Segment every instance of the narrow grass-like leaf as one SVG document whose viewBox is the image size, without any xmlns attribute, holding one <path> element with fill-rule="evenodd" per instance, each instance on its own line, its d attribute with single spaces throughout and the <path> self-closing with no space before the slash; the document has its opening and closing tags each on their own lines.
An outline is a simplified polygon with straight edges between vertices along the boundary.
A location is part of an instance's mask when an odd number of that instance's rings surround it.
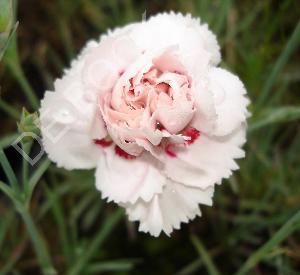
<svg viewBox="0 0 300 275">
<path fill-rule="evenodd" d="M 97 194 L 94 192 L 88 192 L 83 197 L 78 200 L 77 201 L 76 205 L 73 207 L 69 216 L 70 220 L 70 224 L 75 224 L 82 214 L 90 205 L 97 197 Z"/>
<path fill-rule="evenodd" d="M 231 4 L 232 0 L 224 0 L 220 2 L 222 3 L 221 4 L 219 8 L 218 15 L 215 17 L 217 18 L 214 26 L 213 29 L 217 35 L 221 33 L 221 32 L 224 27 L 226 19 L 226 17 L 229 13 L 229 11 Z"/>
<path fill-rule="evenodd" d="M 210 25 L 211 22 L 212 24 L 213 18 L 213 17 L 210 11 L 210 5 L 211 1 L 207 0 L 204 0 L 200 1 L 196 1 L 197 12 L 198 12 L 200 17 L 203 21 L 208 23 Z"/>
<path fill-rule="evenodd" d="M 17 51 L 17 48 L 16 35 L 14 34 L 11 40 L 11 42 L 7 50 L 5 55 L 4 62 L 8 67 L 10 71 L 15 78 L 19 83 L 31 106 L 35 111 L 39 107 L 39 103 L 38 99 L 34 91 L 26 78 L 22 69 L 20 63 Z"/>
<path fill-rule="evenodd" d="M 196 270 L 197 272 L 203 264 L 203 262 L 201 259 L 197 259 L 187 265 L 174 275 L 186 275 L 195 274 Z"/>
<path fill-rule="evenodd" d="M 273 108 L 266 111 L 264 113 L 261 118 L 249 125 L 248 130 L 248 132 L 251 132 L 266 126 L 268 126 L 271 124 L 279 123 L 283 123 L 300 119 L 300 107 L 298 106 L 285 106 L 283 107 Z"/>
<path fill-rule="evenodd" d="M 3 242 L 5 238 L 6 234 L 8 230 L 11 225 L 12 222 L 15 215 L 15 213 L 11 210 L 9 210 L 2 218 L 0 222 L 0 247 L 2 247 Z M 0 181 L 0 185 L 2 184 Z"/>
<path fill-rule="evenodd" d="M 85 214 L 82 221 L 83 228 L 86 230 L 90 228 L 97 219 L 96 217 L 100 215 L 101 209 L 102 211 L 103 202 L 104 201 L 100 200 L 98 196 L 96 196 L 96 200 L 93 204 L 88 210 Z"/>
<path fill-rule="evenodd" d="M 19 212 L 25 224 L 31 240 L 33 244 L 38 261 L 40 265 L 41 270 L 44 275 L 53 275 L 57 274 L 53 265 L 52 264 L 50 256 L 46 245 L 45 242 L 37 228 L 28 210 L 24 207 L 23 207 L 17 212 Z"/>
<path fill-rule="evenodd" d="M 13 13 L 12 2 L 11 0 L 0 0 L 0 32 L 8 31 L 6 30 L 11 26 L 12 17 Z"/>
<path fill-rule="evenodd" d="M 61 186 L 60 186 L 55 189 L 55 194 L 54 192 L 53 197 L 49 198 L 41 205 L 40 204 L 39 212 L 37 216 L 37 220 L 39 220 L 43 218 L 52 208 L 54 203 L 55 203 L 56 197 L 61 197 L 71 191 L 73 187 L 70 183 L 70 185 L 65 185 L 65 184 Z"/>
<path fill-rule="evenodd" d="M 28 181 L 29 165 L 29 163 L 23 156 L 22 161 L 22 178 L 23 186 L 26 186 Z M 29 155 L 30 150 L 32 145 L 32 142 L 21 142 L 22 149 L 25 154 Z"/>
<path fill-rule="evenodd" d="M 4 182 L 0 181 L 0 190 L 6 195 L 14 202 L 16 199 L 17 201 L 17 197 L 13 189 L 6 184 Z"/>
<path fill-rule="evenodd" d="M 4 43 L 4 45 L 1 45 L 0 48 L 0 61 L 1 61 L 4 55 L 10 44 L 10 43 L 14 36 L 18 26 L 19 22 L 17 22 L 14 26 L 10 33 L 3 37 L 3 36 L 4 35 L 0 34 L 0 42 L 2 43 L 0 44 Z M 1 40 L 5 40 L 3 41 L 1 41 Z"/>
<path fill-rule="evenodd" d="M 261 94 L 256 104 L 256 107 L 262 107 L 262 105 L 266 100 L 269 96 L 275 82 L 280 72 L 284 66 L 287 62 L 290 56 L 296 47 L 299 45 L 300 41 L 300 22 L 299 20 L 285 48 L 277 60 L 272 70 L 270 75 L 266 81 L 265 84 L 262 89 Z"/>
<path fill-rule="evenodd" d="M 49 200 L 53 200 L 53 205 L 51 209 L 55 220 L 57 225 L 58 234 L 66 262 L 68 262 L 67 263 L 69 267 L 72 262 L 73 256 L 71 252 L 71 246 L 69 240 L 68 232 L 67 229 L 66 220 L 63 214 L 63 210 L 61 204 L 59 200 L 59 196 L 55 196 L 55 193 L 46 186 L 46 188 L 45 186 L 47 196 Z"/>
<path fill-rule="evenodd" d="M 12 255 L 10 255 L 10 256 L 2 267 L 1 266 L 0 273 L 1 275 L 12 274 L 18 274 L 23 275 L 20 273 L 18 273 L 13 270 L 14 267 L 19 260 L 22 255 L 22 250 L 20 249 L 16 250 L 18 251 L 14 251 Z M 19 240 L 18 239 L 18 244 L 21 245 L 26 241 L 28 237 L 26 232 L 25 231 Z"/>
<path fill-rule="evenodd" d="M 18 138 L 19 134 L 18 133 L 14 133 L 12 134 L 8 134 L 8 135 L 1 138 L 0 141 L 0 149 L 4 149 L 8 147 Z"/>
<path fill-rule="evenodd" d="M 263 258 L 267 256 L 273 248 L 279 244 L 286 238 L 295 231 L 295 230 L 300 228 L 300 211 L 299 211 L 293 216 L 275 233 L 271 239 L 255 252 L 253 253 L 237 272 L 236 275 L 242 275 L 247 273 L 260 262 Z"/>
<path fill-rule="evenodd" d="M 30 179 L 29 179 L 27 192 L 28 198 L 29 200 L 31 196 L 34 189 L 36 185 L 43 175 L 50 165 L 51 163 L 49 159 L 44 159 L 40 164 L 36 170 L 34 172 Z"/>
<path fill-rule="evenodd" d="M 218 271 L 211 258 L 210 255 L 202 243 L 198 238 L 196 235 L 192 235 L 191 238 L 191 240 L 194 246 L 207 269 L 208 274 L 213 275 L 219 275 L 220 273 Z"/>
<path fill-rule="evenodd" d="M 245 17 L 239 19 L 239 24 L 234 27 L 236 28 L 228 30 L 228 34 L 223 42 L 223 44 L 228 42 L 233 39 L 239 34 L 251 27 L 251 25 L 257 18 L 258 14 L 261 10 L 263 7 L 263 3 L 259 3 L 253 7 L 253 10 L 249 11 Z M 222 40 L 221 42 L 221 47 L 222 45 Z"/>
<path fill-rule="evenodd" d="M 69 217 L 70 232 L 73 243 L 77 242 L 78 232 L 79 219 L 82 221 L 82 219 L 84 212 L 91 207 L 91 205 L 95 200 L 99 201 L 98 196 L 98 194 L 94 192 L 94 190 L 91 192 L 86 192 L 84 196 L 78 199 L 76 204 L 72 209 L 70 214 Z M 82 222 L 79 223 L 82 225 Z"/>
<path fill-rule="evenodd" d="M 100 263 L 91 264 L 91 265 L 87 267 L 87 272 L 93 274 L 97 274 L 100 272 L 123 272 L 132 270 L 134 266 L 140 260 L 136 259 L 123 259 L 119 260 L 116 260 L 100 262 Z"/>
<path fill-rule="evenodd" d="M 16 176 L 5 154 L 3 150 L 1 148 L 0 150 L 0 162 L 3 169 L 6 175 L 9 182 L 14 190 L 17 191 L 20 189 L 18 185 L 18 181 Z"/>
<path fill-rule="evenodd" d="M 58 16 L 57 18 L 58 20 L 57 25 L 58 23 L 58 28 L 60 32 L 60 36 L 61 38 L 62 44 L 64 47 L 67 55 L 70 60 L 74 57 L 75 52 L 72 40 L 72 36 L 68 27 L 68 22 L 66 22 L 66 19 L 61 16 Z"/>
<path fill-rule="evenodd" d="M 12 118 L 16 119 L 17 121 L 20 117 L 20 112 L 17 110 L 12 106 L 1 99 L 0 100 L 0 109 Z"/>
<path fill-rule="evenodd" d="M 72 275 L 83 274 L 81 273 L 83 269 L 94 255 L 101 245 L 107 238 L 110 233 L 111 233 L 113 229 L 123 216 L 123 211 L 122 209 L 118 209 L 115 213 L 111 214 L 104 223 L 102 228 L 98 234 L 96 235 L 94 239 L 92 239 L 90 244 L 82 256 L 76 261 L 75 262 L 72 268 L 67 273 L 67 275 Z"/>
</svg>

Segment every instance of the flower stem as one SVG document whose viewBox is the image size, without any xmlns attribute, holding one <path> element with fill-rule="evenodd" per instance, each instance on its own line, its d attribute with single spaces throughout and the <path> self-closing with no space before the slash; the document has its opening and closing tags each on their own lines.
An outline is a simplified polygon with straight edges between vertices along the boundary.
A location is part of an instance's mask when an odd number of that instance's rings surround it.
<svg viewBox="0 0 300 275">
<path fill-rule="evenodd" d="M 57 274 L 56 270 L 52 264 L 46 245 L 37 228 L 33 220 L 31 215 L 27 209 L 21 205 L 19 205 L 18 210 L 27 228 L 28 233 L 31 240 L 33 244 L 40 266 L 42 270 L 42 274 L 46 275 L 50 275 Z"/>
<path fill-rule="evenodd" d="M 37 97 L 33 89 L 26 78 L 23 71 L 20 66 L 19 64 L 14 63 L 14 61 L 8 59 L 7 64 L 11 72 L 19 83 L 30 104 L 34 111 L 35 110 L 38 108 L 39 104 L 38 98 Z"/>
</svg>

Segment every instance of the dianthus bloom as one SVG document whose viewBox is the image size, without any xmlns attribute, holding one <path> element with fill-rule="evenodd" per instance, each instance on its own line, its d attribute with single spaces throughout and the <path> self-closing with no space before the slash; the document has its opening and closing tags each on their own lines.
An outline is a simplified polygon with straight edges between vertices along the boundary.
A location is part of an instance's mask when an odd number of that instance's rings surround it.
<svg viewBox="0 0 300 275">
<path fill-rule="evenodd" d="M 130 220 L 140 222 L 139 230 L 158 236 L 163 230 L 168 236 L 174 229 L 180 229 L 180 224 L 201 215 L 199 204 L 211 205 L 215 184 L 220 184 L 223 178 L 227 178 L 239 167 L 234 160 L 245 156 L 241 147 L 245 142 L 245 133 L 248 101 L 245 89 L 240 79 L 227 71 L 216 66 L 220 63 L 220 50 L 215 37 L 206 25 L 188 15 L 170 13 L 157 15 L 146 21 L 132 24 L 108 33 L 98 41 L 90 41 L 61 79 L 56 80 L 54 92 L 47 91 L 41 104 L 40 115 L 44 147 L 50 159 L 60 167 L 68 169 L 88 169 L 96 167 L 96 187 L 102 193 L 102 197 L 114 202 L 125 208 Z"/>
</svg>

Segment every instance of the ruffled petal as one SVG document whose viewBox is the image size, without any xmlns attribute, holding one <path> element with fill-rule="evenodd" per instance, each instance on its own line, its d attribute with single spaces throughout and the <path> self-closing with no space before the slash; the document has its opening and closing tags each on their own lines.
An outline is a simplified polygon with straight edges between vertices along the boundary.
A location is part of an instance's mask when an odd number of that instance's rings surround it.
<svg viewBox="0 0 300 275">
<path fill-rule="evenodd" d="M 93 168 L 97 165 L 97 160 L 101 154 L 101 151 L 93 144 L 93 140 L 89 134 L 92 120 L 92 107 L 86 101 L 85 107 L 90 109 L 91 114 L 85 114 L 79 113 L 75 106 L 58 92 L 46 92 L 44 99 L 42 100 L 40 112 L 41 130 L 43 138 L 43 142 L 44 148 L 51 160 L 56 163 L 58 167 L 63 167 L 67 169 L 88 169 Z"/>
<path fill-rule="evenodd" d="M 186 147 L 174 147 L 173 152 L 176 157 L 172 157 L 164 156 L 165 160 L 161 160 L 165 162 L 165 172 L 168 177 L 175 181 L 179 181 L 187 185 L 202 188 L 206 188 L 220 182 L 223 178 L 227 178 L 232 174 L 232 170 L 238 169 L 238 166 L 234 159 L 238 159 L 244 157 L 244 152 L 241 148 L 245 141 L 245 124 L 230 135 L 219 137 L 208 136 L 203 134 L 190 145 Z"/>
<path fill-rule="evenodd" d="M 161 194 L 156 194 L 151 201 L 147 202 L 139 200 L 134 204 L 123 204 L 131 221 L 140 221 L 139 231 L 147 232 L 156 237 L 163 231 L 168 235 L 175 229 L 180 229 L 181 223 L 186 223 L 196 217 L 201 215 L 199 204 L 207 205 L 211 206 L 214 189 L 213 187 L 209 187 L 205 190 L 203 189 L 185 186 L 185 185 L 168 180 Z"/>
<path fill-rule="evenodd" d="M 109 92 L 114 86 L 120 75 L 126 69 L 128 65 L 132 63 L 140 53 L 132 39 L 125 35 L 121 35 L 117 37 L 105 39 L 90 51 L 86 57 L 82 73 L 82 77 L 86 95 L 90 101 L 96 101 L 97 97 L 100 93 Z"/>
<path fill-rule="evenodd" d="M 194 117 L 190 125 L 195 128 L 201 132 L 208 134 L 212 134 L 215 128 L 216 120 L 217 120 L 217 116 L 214 103 L 214 99 L 213 94 L 209 87 L 207 79 L 207 72 L 204 75 L 196 77 L 194 80 L 192 88 L 193 90 L 194 104 L 195 110 Z"/>
<path fill-rule="evenodd" d="M 112 146 L 105 151 L 105 156 L 99 159 L 96 172 L 96 186 L 99 191 L 101 191 L 103 198 L 108 198 L 109 201 L 113 201 L 117 203 L 134 203 L 139 199 L 146 201 L 151 200 L 154 195 L 162 192 L 163 185 L 165 184 L 166 180 L 165 176 L 160 172 L 161 168 L 161 163 L 150 155 L 149 153 L 144 153 L 140 156 L 134 159 L 126 159 L 116 154 Z"/>
<path fill-rule="evenodd" d="M 249 105 L 249 101 L 246 97 L 246 91 L 243 84 L 238 77 L 223 69 L 219 68 L 212 68 L 209 72 L 208 76 L 209 80 L 210 90 L 212 91 L 214 99 L 214 104 L 217 116 L 216 124 L 214 131 L 214 135 L 221 136 L 229 134 L 237 128 L 243 123 L 244 123 L 248 115 L 247 106 Z"/>
<path fill-rule="evenodd" d="M 100 116 L 97 116 L 96 105 L 86 100 L 81 79 L 82 70 L 85 56 L 97 45 L 94 41 L 88 43 L 86 47 L 82 52 L 77 59 L 72 62 L 70 69 L 66 70 L 64 76 L 60 79 L 56 80 L 54 92 L 47 91 L 41 103 L 40 114 L 41 130 L 43 138 L 43 142 L 44 148 L 51 160 L 57 163 L 58 167 L 63 167 L 67 169 L 89 169 L 95 167 L 99 156 L 102 152 L 93 143 L 93 138 L 102 138 L 106 136 L 107 132 Z M 93 125 L 95 120 L 100 125 Z"/>
<path fill-rule="evenodd" d="M 200 19 L 194 18 L 189 14 L 185 15 L 178 13 L 171 12 L 169 13 L 161 13 L 149 18 L 148 20 L 139 24 L 135 24 L 130 30 L 128 34 L 142 50 L 155 50 L 165 48 L 171 46 L 178 46 L 183 55 L 191 56 L 192 54 L 197 53 L 200 48 L 204 50 L 211 56 L 209 57 L 211 65 L 217 65 L 220 61 L 221 58 L 220 53 L 220 49 L 215 36 L 208 28 L 207 24 L 201 24 Z"/>
<path fill-rule="evenodd" d="M 186 127 L 192 118 L 194 113 L 193 107 L 192 103 L 188 101 L 184 98 L 183 97 L 181 102 L 178 100 L 173 102 L 171 106 L 160 102 L 158 103 L 156 116 L 158 120 L 170 134 L 175 134 L 179 132 Z"/>
</svg>

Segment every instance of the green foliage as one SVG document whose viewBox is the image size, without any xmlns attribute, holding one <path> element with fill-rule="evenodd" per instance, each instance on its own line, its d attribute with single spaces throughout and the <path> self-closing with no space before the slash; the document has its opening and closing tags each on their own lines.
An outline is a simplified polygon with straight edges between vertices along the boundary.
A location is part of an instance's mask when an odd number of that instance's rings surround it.
<svg viewBox="0 0 300 275">
<path fill-rule="evenodd" d="M 249 132 L 277 123 L 283 123 L 291 121 L 296 121 L 300 119 L 300 106 L 282 106 L 284 107 L 267 108 L 263 110 L 259 117 L 251 123 L 248 129 L 248 133 Z"/>
<path fill-rule="evenodd" d="M 23 108 L 21 116 L 20 122 L 17 123 L 17 125 L 19 133 L 24 133 L 29 132 L 34 134 L 35 135 L 39 135 L 40 131 L 38 126 L 39 124 L 39 118 L 37 112 L 32 113 L 32 114 L 28 112 L 25 108 Z M 29 139 L 25 140 L 28 141 L 28 140 Z"/>
<path fill-rule="evenodd" d="M 2 58 L 9 43 L 9 42 L 13 35 L 17 27 L 17 23 L 13 28 L 13 2 L 10 0 L 0 0 L 0 62 Z"/>
<path fill-rule="evenodd" d="M 12 23 L 13 11 L 12 1 L 10 0 L 0 0 L 0 33 L 9 31 L 10 28 Z"/>
<path fill-rule="evenodd" d="M 34 1 L 18 1 L 19 14 L 14 17 L 15 12 L 10 1 L 0 0 L 0 60 L 4 53 L 3 63 L 5 68 L 0 70 L 2 85 L 0 104 L 1 119 L 0 166 L 5 177 L 0 183 L 0 274 L 100 274 L 104 273 L 121 274 L 285 274 L 299 274 L 300 266 L 300 184 L 300 150 L 299 45 L 300 39 L 299 2 L 291 0 L 276 1 L 188 0 L 142 1 L 127 0 L 121 1 L 76 0 Z M 45 157 L 32 166 L 10 146 L 22 132 L 40 133 L 36 125 L 39 100 L 46 88 L 52 89 L 53 79 L 57 78 L 88 39 L 96 38 L 107 29 L 141 19 L 146 10 L 147 17 L 157 12 L 171 9 L 199 16 L 217 33 L 222 50 L 223 60 L 221 65 L 239 75 L 245 84 L 251 101 L 246 158 L 239 161 L 241 169 L 215 191 L 214 208 L 202 207 L 203 217 L 192 222 L 173 234 L 171 238 L 162 235 L 156 239 L 138 232 L 135 225 L 125 221 L 123 211 L 103 202 L 94 185 L 94 171 L 67 171 L 56 167 Z M 22 141 L 22 148 L 26 154 L 33 156 L 37 150 L 37 144 L 31 139 Z M 17 28 L 16 21 L 20 21 L 22 28 Z"/>
</svg>

